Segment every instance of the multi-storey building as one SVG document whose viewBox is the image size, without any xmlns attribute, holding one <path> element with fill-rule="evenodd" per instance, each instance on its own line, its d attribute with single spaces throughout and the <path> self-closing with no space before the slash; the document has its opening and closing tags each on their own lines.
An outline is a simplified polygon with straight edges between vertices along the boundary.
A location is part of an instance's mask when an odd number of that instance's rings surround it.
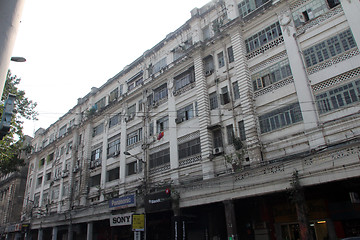
<svg viewBox="0 0 360 240">
<path fill-rule="evenodd" d="M 28 224 L 24 224 L 22 221 L 21 216 L 24 193 L 27 180 L 28 163 L 26 150 L 20 153 L 20 158 L 24 160 L 24 166 L 19 167 L 18 171 L 6 174 L 1 174 L 0 177 L 0 239 L 19 239 L 24 235 L 22 231 L 28 230 Z M 25 136 L 24 146 L 30 146 L 31 137 Z"/>
<path fill-rule="evenodd" d="M 138 220 L 145 215 L 145 230 L 147 239 L 222 239 L 297 239 L 305 221 L 314 239 L 336 239 L 360 234 L 359 189 L 360 157 L 360 54 L 359 1 L 337 0 L 262 0 L 218 0 L 191 11 L 191 19 L 98 88 L 94 88 L 61 118 L 47 129 L 39 129 L 35 135 L 25 195 L 24 216 L 31 224 L 32 234 L 40 239 L 61 238 L 69 234 L 77 239 L 133 239 L 132 227 L 143 229 Z M 131 225 L 131 215 L 136 215 L 136 224 Z M 301 213 L 307 207 L 307 214 Z"/>
</svg>

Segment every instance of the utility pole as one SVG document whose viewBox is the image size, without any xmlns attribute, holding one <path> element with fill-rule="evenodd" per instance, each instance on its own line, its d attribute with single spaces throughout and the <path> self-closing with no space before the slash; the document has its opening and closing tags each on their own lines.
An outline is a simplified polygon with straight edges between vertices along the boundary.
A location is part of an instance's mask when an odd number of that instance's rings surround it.
<svg viewBox="0 0 360 240">
<path fill-rule="evenodd" d="M 292 188 L 290 190 L 290 197 L 296 208 L 297 216 L 299 224 L 300 234 L 300 239 L 303 240 L 313 240 L 313 237 L 310 231 L 310 227 L 309 222 L 307 216 L 307 210 L 305 198 L 303 189 L 299 181 L 298 171 L 294 171 L 291 184 Z"/>
</svg>

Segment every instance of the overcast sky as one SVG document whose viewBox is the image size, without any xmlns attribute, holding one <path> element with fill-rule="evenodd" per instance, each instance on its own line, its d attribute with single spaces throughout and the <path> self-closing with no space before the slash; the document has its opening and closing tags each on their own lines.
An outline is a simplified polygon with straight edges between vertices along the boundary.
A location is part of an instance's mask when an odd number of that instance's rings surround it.
<svg viewBox="0 0 360 240">
<path fill-rule="evenodd" d="M 193 8 L 205 5 L 210 0 L 157 0 L 147 1 L 143 0 L 135 1 L 113 0 L 27 0 L 23 11 L 22 18 L 14 49 L 13 56 L 21 56 L 26 58 L 28 62 L 22 63 L 11 62 L 10 67 L 12 73 L 22 79 L 20 88 L 25 91 L 27 97 L 38 103 L 39 120 L 25 122 L 25 134 L 33 136 L 34 131 L 41 127 L 46 129 L 68 111 L 77 104 L 77 99 L 86 95 L 92 87 L 99 87 L 129 64 L 166 37 L 167 34 L 174 31 L 186 22 L 191 17 L 190 12 Z"/>
</svg>

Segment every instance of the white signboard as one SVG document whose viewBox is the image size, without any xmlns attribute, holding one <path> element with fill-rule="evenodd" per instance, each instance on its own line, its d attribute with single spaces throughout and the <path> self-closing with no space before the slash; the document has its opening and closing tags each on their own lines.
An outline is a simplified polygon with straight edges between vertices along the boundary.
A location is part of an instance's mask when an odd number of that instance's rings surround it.
<svg viewBox="0 0 360 240">
<path fill-rule="evenodd" d="M 131 225 L 132 223 L 132 214 L 134 213 L 125 213 L 127 214 L 111 215 L 110 220 L 110 226 L 120 226 Z"/>
</svg>

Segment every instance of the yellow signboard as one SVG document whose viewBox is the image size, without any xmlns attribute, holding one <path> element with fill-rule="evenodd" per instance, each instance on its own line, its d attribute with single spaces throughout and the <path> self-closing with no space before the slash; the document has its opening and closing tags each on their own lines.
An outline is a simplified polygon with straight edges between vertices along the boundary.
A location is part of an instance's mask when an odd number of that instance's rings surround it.
<svg viewBox="0 0 360 240">
<path fill-rule="evenodd" d="M 133 218 L 132 221 L 132 230 L 135 231 L 144 231 L 145 225 L 145 215 L 143 214 L 133 214 L 132 217 Z"/>
</svg>

